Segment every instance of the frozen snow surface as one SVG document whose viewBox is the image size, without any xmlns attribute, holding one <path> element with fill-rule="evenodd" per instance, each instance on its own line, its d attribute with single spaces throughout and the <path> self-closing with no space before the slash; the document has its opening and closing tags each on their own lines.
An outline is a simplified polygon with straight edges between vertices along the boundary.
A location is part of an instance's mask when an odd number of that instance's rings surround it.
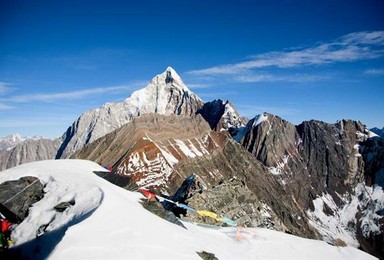
<svg viewBox="0 0 384 260">
<path fill-rule="evenodd" d="M 15 242 L 12 250 L 19 250 L 27 259 L 192 259 L 201 259 L 196 252 L 206 251 L 213 254 L 219 259 L 375 259 L 371 256 L 353 247 L 335 247 L 321 241 L 306 239 L 275 231 L 257 228 L 222 228 L 185 222 L 186 229 L 168 222 L 144 209 L 139 202 L 143 197 L 140 193 L 127 191 L 110 183 L 94 174 L 93 171 L 103 171 L 102 167 L 93 162 L 82 160 L 51 160 L 29 163 L 0 172 L 0 182 L 17 179 L 23 176 L 36 176 L 46 185 L 44 198 L 32 206 L 28 217 L 14 229 L 12 235 Z M 71 201 L 75 204 L 61 213 L 54 210 L 54 206 L 63 201 Z M 45 226 L 46 232 L 36 238 L 36 233 L 40 226 Z"/>
</svg>

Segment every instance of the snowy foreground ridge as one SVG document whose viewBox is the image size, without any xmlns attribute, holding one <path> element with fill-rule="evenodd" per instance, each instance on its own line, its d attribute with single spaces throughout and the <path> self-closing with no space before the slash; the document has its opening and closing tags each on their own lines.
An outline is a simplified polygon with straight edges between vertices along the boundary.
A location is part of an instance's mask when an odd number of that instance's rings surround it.
<svg viewBox="0 0 384 260">
<path fill-rule="evenodd" d="M 32 259 L 196 259 L 201 259 L 197 252 L 205 251 L 213 254 L 219 259 L 374 259 L 373 257 L 353 247 L 335 247 L 321 241 L 306 239 L 266 229 L 252 228 L 223 228 L 204 226 L 183 222 L 187 229 L 166 221 L 143 208 L 139 202 L 143 197 L 140 193 L 127 191 L 110 183 L 94 174 L 93 171 L 103 171 L 102 167 L 93 162 L 81 160 L 53 160 L 49 161 L 40 161 L 22 165 L 0 172 L 0 183 L 9 180 L 16 180 L 23 176 L 36 176 L 46 185 L 44 198 L 32 206 L 28 217 L 12 232 L 15 243 L 14 248 L 20 249 L 25 257 Z M 52 208 L 62 201 L 75 201 L 74 205 L 61 213 Z M 50 222 L 44 234 L 37 238 L 35 233 L 39 227 Z"/>
</svg>

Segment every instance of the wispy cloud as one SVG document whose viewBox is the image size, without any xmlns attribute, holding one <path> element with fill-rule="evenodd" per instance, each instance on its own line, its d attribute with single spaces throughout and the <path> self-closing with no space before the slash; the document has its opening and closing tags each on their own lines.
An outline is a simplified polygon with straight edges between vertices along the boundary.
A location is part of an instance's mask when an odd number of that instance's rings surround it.
<svg viewBox="0 0 384 260">
<path fill-rule="evenodd" d="M 365 71 L 365 74 L 376 75 L 384 75 L 384 69 L 369 69 Z"/>
<path fill-rule="evenodd" d="M 4 104 L 0 103 L 0 111 L 10 110 L 14 108 L 14 107 Z"/>
<path fill-rule="evenodd" d="M 348 34 L 339 38 L 332 42 L 326 43 L 320 43 L 312 47 L 285 51 L 269 52 L 253 56 L 246 61 L 233 64 L 226 64 L 198 70 L 189 71 L 188 73 L 194 75 L 233 75 L 243 73 L 250 70 L 270 67 L 281 68 L 289 68 L 303 66 L 318 65 L 341 62 L 349 62 L 373 59 L 384 56 L 384 31 L 374 31 L 372 32 L 359 32 Z"/>
<path fill-rule="evenodd" d="M 12 84 L 4 82 L 0 82 L 0 94 L 4 93 L 10 90 L 10 85 Z"/>
<path fill-rule="evenodd" d="M 33 94 L 25 95 L 18 95 L 7 98 L 7 102 L 13 102 L 20 103 L 36 101 L 49 102 L 57 100 L 70 99 L 78 99 L 93 95 L 107 93 L 122 91 L 132 90 L 132 87 L 128 86 L 111 86 L 109 87 L 102 87 L 86 89 L 69 92 L 49 93 L 50 94 L 44 93 Z"/>
<path fill-rule="evenodd" d="M 204 83 L 190 83 L 192 84 L 187 84 L 187 87 L 191 89 L 203 89 L 208 88 L 212 86 L 212 84 Z"/>
<path fill-rule="evenodd" d="M 303 74 L 285 75 L 263 74 L 258 74 L 252 73 L 254 74 L 246 73 L 248 74 L 244 74 L 236 75 L 235 77 L 236 81 L 249 83 L 266 82 L 289 82 L 302 83 L 313 82 L 321 80 L 324 80 L 330 78 L 327 76 L 317 75 Z"/>
</svg>

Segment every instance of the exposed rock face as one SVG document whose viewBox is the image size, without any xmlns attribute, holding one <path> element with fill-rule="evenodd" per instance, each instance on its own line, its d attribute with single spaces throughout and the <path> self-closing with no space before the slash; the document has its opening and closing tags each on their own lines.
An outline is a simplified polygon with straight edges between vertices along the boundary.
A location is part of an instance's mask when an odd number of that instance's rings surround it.
<svg viewBox="0 0 384 260">
<path fill-rule="evenodd" d="M 7 181 L 0 184 L 0 203 L 4 205 L 22 221 L 27 215 L 30 206 L 40 200 L 44 195 L 43 188 L 44 190 L 44 185 L 40 182 L 38 178 L 30 176 L 28 177 L 24 177 L 14 181 Z"/>
<path fill-rule="evenodd" d="M 187 116 L 194 115 L 203 105 L 203 101 L 188 89 L 175 71 L 169 66 L 166 71 L 154 77 L 145 88 L 136 91 L 128 98 L 124 102 L 118 103 L 108 103 L 97 109 L 88 111 L 79 117 L 66 132 L 63 136 L 64 141 L 56 156 L 58 158 L 67 158 L 75 151 L 131 121 L 132 119 L 141 115 L 154 113 L 166 115 L 174 114 Z"/>
<path fill-rule="evenodd" d="M 356 145 L 363 140 L 359 140 L 360 136 L 364 134 L 365 130 L 364 126 L 359 122 L 343 120 L 333 125 L 317 121 L 304 122 L 297 128 L 303 142 L 300 144 L 299 151 L 307 165 L 308 173 L 311 177 L 311 185 L 315 190 L 315 192 L 319 195 L 323 192 L 343 194 L 347 192 L 351 192 L 351 188 L 364 181 L 364 164 Z"/>
<path fill-rule="evenodd" d="M 22 142 L 18 144 L 10 150 L 0 151 L 0 171 L 9 168 L 22 164 L 34 161 L 50 159 L 54 159 L 57 151 L 61 145 L 61 141 L 58 139 L 53 140 L 47 139 L 29 139 Z"/>
<path fill-rule="evenodd" d="M 376 184 L 384 188 L 384 139 L 378 137 L 370 138 L 360 144 L 359 148 L 360 152 L 364 160 L 364 169 L 366 181 L 369 187 Z"/>
<path fill-rule="evenodd" d="M 264 114 L 249 121 L 246 127 L 246 133 L 241 142 L 243 146 L 261 162 L 268 167 L 274 167 L 283 166 L 284 162 L 288 156 L 296 157 L 297 151 L 296 147 L 300 140 L 299 136 L 294 125 L 288 122 L 270 114 Z"/>
</svg>

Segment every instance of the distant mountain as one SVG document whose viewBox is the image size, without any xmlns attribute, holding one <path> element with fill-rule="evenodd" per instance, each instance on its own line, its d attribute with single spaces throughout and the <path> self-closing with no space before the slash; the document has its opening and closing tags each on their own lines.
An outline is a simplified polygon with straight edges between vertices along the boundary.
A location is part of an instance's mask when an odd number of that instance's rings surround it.
<svg viewBox="0 0 384 260">
<path fill-rule="evenodd" d="M 154 77 L 145 88 L 139 90 L 132 93 L 132 95 L 123 102 L 119 103 L 108 103 L 97 109 L 88 111 L 81 115 L 64 134 L 62 138 L 64 141 L 57 154 L 56 158 L 64 158 L 68 157 L 75 151 L 129 122 L 134 118 L 141 115 L 154 113 L 166 115 L 192 115 L 203 106 L 203 101 L 196 95 L 188 89 L 174 69 L 168 67 L 163 73 Z"/>
<path fill-rule="evenodd" d="M 4 137 L 0 137 L 0 151 L 3 151 L 11 149 L 19 143 L 25 140 L 26 139 L 19 134 L 13 134 Z"/>
<path fill-rule="evenodd" d="M 57 152 L 62 142 L 59 138 L 54 140 L 38 137 L 40 138 L 35 137 L 33 138 L 28 138 L 20 139 L 24 141 L 17 142 L 17 145 L 11 146 L 4 150 L 0 151 L 0 170 L 3 170 L 22 164 L 35 161 L 51 159 L 54 159 Z M 21 140 L 17 139 L 15 140 Z"/>
<path fill-rule="evenodd" d="M 17 133 L 3 137 L 0 137 L 0 152 L 3 151 L 9 150 L 13 148 L 18 144 L 23 142 L 27 140 L 36 140 L 44 138 L 40 136 L 26 137 L 24 137 Z"/>
</svg>

